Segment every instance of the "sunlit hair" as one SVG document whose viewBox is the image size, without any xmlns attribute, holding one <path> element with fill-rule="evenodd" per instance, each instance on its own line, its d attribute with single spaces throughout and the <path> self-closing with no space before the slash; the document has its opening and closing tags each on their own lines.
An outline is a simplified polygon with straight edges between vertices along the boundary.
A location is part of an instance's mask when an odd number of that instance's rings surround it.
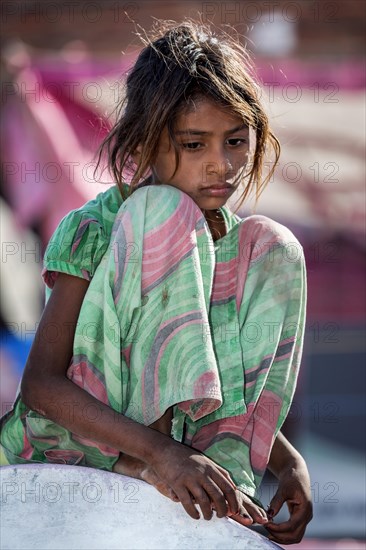
<svg viewBox="0 0 366 550">
<path fill-rule="evenodd" d="M 127 77 L 123 98 L 117 108 L 117 121 L 101 145 L 98 154 L 98 166 L 102 156 L 106 152 L 109 169 L 123 196 L 124 175 L 127 169 L 133 174 L 130 184 L 130 194 L 148 174 L 157 156 L 159 140 L 162 132 L 166 126 L 175 151 L 176 166 L 174 175 L 179 167 L 180 157 L 178 144 L 174 135 L 177 118 L 192 108 L 192 104 L 203 97 L 212 100 L 240 117 L 252 130 L 256 137 L 251 160 L 248 165 L 240 170 L 238 175 L 243 185 L 243 192 L 239 198 L 239 206 L 253 190 L 257 199 L 271 177 L 280 154 L 280 144 L 270 128 L 268 118 L 260 102 L 261 90 L 252 76 L 252 67 L 245 47 L 236 39 L 222 31 L 215 33 L 209 25 L 186 18 L 181 24 L 171 21 L 157 20 L 149 36 L 139 35 L 145 45 Z M 265 155 L 272 152 L 274 156 L 267 174 L 263 173 Z M 138 163 L 134 164 L 131 156 L 142 143 L 142 148 Z"/>
</svg>

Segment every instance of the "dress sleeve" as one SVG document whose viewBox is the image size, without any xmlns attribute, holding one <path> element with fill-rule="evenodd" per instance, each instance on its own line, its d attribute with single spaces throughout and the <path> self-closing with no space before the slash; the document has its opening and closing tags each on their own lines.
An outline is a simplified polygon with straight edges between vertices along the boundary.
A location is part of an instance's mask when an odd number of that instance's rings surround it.
<svg viewBox="0 0 366 550">
<path fill-rule="evenodd" d="M 110 235 L 106 235 L 104 230 L 101 224 L 92 214 L 85 211 L 74 210 L 65 216 L 61 221 L 51 238 L 44 255 L 42 275 L 47 288 L 46 296 L 49 295 L 48 289 L 52 289 L 57 276 L 59 272 L 82 278 L 90 281 L 108 245 Z"/>
</svg>

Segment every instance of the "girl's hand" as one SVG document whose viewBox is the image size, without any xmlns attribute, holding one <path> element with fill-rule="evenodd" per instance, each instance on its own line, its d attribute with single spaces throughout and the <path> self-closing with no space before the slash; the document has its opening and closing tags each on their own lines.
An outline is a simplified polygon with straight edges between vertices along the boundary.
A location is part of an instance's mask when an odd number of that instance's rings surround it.
<svg viewBox="0 0 366 550">
<path fill-rule="evenodd" d="M 136 458 L 121 453 L 118 460 L 113 467 L 112 472 L 143 480 L 156 488 L 160 493 L 178 503 L 179 500 L 172 489 L 158 477 L 154 470 L 144 462 Z"/>
<path fill-rule="evenodd" d="M 300 542 L 305 532 L 306 527 L 312 518 L 312 507 L 310 481 L 308 472 L 305 463 L 300 462 L 296 467 L 292 467 L 280 476 L 278 489 L 270 504 L 267 513 L 269 520 L 265 527 L 270 534 L 269 539 L 281 544 L 292 544 Z M 274 523 L 272 519 L 279 511 L 286 501 L 290 514 L 290 518 L 285 522 L 278 524 Z"/>
<path fill-rule="evenodd" d="M 164 448 L 156 453 L 151 466 L 153 470 L 162 481 L 171 489 L 182 504 L 187 513 L 194 519 L 199 519 L 199 513 L 195 506 L 197 503 L 201 509 L 204 518 L 208 520 L 212 518 L 214 508 L 218 518 L 240 513 L 240 500 L 234 483 L 227 472 L 208 458 L 197 451 L 189 447 L 171 440 Z"/>
<path fill-rule="evenodd" d="M 232 519 L 243 525 L 248 526 L 254 523 L 262 524 L 263 525 L 268 523 L 267 515 L 264 509 L 257 505 L 246 495 L 241 491 L 237 489 L 237 495 L 239 502 L 240 506 L 239 513 L 230 515 L 231 519 Z"/>
<path fill-rule="evenodd" d="M 141 479 L 153 486 L 162 494 L 175 502 L 179 502 L 179 499 L 172 489 L 164 482 L 159 478 L 154 470 L 149 466 L 145 464 L 145 466 L 141 471 Z"/>
</svg>

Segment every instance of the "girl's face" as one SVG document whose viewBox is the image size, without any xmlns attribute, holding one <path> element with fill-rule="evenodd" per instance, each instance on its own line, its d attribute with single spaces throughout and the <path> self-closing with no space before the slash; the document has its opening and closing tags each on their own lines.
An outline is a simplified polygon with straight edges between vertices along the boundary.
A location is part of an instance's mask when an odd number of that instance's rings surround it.
<svg viewBox="0 0 366 550">
<path fill-rule="evenodd" d="M 163 130 L 159 144 L 157 159 L 152 167 L 153 183 L 159 183 L 168 184 L 181 190 L 190 196 L 202 210 L 212 210 L 223 206 L 238 187 L 238 183 L 234 184 L 235 177 L 239 170 L 247 164 L 249 149 L 249 129 L 237 115 L 207 99 L 202 99 L 195 103 L 196 108 L 179 116 L 177 122 L 175 136 L 180 148 L 180 163 L 179 168 L 173 178 L 175 166 L 175 155 L 173 145 L 170 141 L 167 127 Z"/>
</svg>

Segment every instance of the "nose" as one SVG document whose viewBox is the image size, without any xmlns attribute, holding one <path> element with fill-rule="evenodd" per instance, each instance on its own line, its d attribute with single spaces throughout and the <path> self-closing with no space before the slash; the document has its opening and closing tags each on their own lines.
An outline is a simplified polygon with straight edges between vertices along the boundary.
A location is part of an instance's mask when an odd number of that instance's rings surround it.
<svg viewBox="0 0 366 550">
<path fill-rule="evenodd" d="M 207 175 L 213 174 L 217 174 L 220 178 L 225 179 L 226 176 L 233 171 L 233 167 L 231 161 L 227 152 L 221 150 L 214 153 L 212 161 L 208 162 L 206 168 Z"/>
</svg>

